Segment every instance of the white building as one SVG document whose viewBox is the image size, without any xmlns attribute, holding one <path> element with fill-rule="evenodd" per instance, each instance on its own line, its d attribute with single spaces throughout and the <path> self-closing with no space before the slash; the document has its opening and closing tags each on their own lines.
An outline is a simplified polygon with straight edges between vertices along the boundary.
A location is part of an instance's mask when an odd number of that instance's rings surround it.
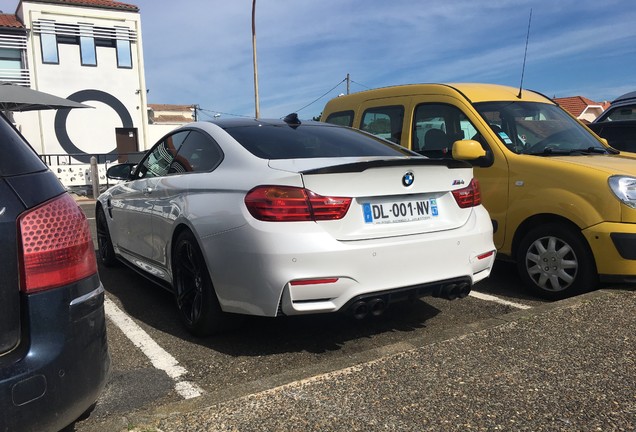
<svg viewBox="0 0 636 432">
<path fill-rule="evenodd" d="M 102 181 L 106 164 L 126 160 L 128 154 L 145 150 L 164 134 L 178 125 L 150 125 L 149 119 L 143 55 L 140 14 L 137 6 L 112 0 L 19 0 L 15 15 L 0 14 L 0 81 L 8 81 L 79 102 L 94 107 L 86 109 L 34 111 L 14 114 L 15 124 L 36 150 L 53 169 L 67 186 L 91 184 L 86 167 L 92 155 L 97 155 Z"/>
</svg>

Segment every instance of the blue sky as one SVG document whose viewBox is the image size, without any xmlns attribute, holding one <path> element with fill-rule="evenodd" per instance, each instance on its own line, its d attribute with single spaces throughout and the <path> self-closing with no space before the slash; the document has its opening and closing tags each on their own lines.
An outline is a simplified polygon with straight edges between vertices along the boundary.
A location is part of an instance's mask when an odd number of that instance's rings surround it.
<svg viewBox="0 0 636 432">
<path fill-rule="evenodd" d="M 523 87 L 558 97 L 581 95 L 597 101 L 610 100 L 626 92 L 636 90 L 636 2 L 632 0 L 322 0 L 256 0 L 257 50 L 261 117 L 280 117 L 297 110 L 302 119 L 318 115 L 329 99 L 346 92 L 345 76 L 351 74 L 351 92 L 389 85 L 425 82 L 485 82 L 519 87 L 530 11 L 532 16 Z M 190 0 L 184 1 L 128 0 L 140 8 L 149 103 L 197 104 L 205 110 L 201 118 L 216 113 L 254 116 L 254 96 L 251 33 L 252 0 Z"/>
</svg>

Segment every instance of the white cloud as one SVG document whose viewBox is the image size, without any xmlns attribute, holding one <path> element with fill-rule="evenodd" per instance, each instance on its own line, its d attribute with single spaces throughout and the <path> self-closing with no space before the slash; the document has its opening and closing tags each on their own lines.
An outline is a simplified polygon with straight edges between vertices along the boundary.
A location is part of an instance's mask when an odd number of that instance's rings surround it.
<svg viewBox="0 0 636 432">
<path fill-rule="evenodd" d="M 519 85 L 529 14 L 533 10 L 525 81 L 530 87 L 546 93 L 612 98 L 618 96 L 617 89 L 636 88 L 636 81 L 632 72 L 636 67 L 636 9 L 619 0 L 605 2 L 564 0 L 557 2 L 546 0 L 457 0 L 440 3 L 405 0 L 325 0 L 317 2 L 295 0 L 257 1 L 256 20 L 261 116 L 280 117 L 309 103 L 337 84 L 349 73 L 354 81 L 370 87 L 410 82 L 457 81 L 481 81 Z M 254 99 L 251 34 L 251 1 L 195 0 L 159 3 L 155 0 L 142 0 L 135 2 L 141 9 L 147 80 L 150 90 L 149 99 L 156 103 L 196 103 L 205 108 L 236 114 L 254 115 Z M 301 118 L 318 114 L 328 99 L 346 90 L 343 84 L 331 94 L 301 112 Z M 354 84 L 355 91 L 365 88 Z"/>
</svg>

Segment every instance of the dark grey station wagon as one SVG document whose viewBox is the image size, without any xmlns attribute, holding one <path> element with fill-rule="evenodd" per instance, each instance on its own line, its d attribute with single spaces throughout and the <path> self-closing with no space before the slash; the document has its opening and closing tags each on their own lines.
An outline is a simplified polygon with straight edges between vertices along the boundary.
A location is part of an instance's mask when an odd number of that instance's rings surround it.
<svg viewBox="0 0 636 432">
<path fill-rule="evenodd" d="M 107 345 L 104 306 L 104 289 L 98 276 L 93 242 L 86 217 L 75 201 L 15 128 L 0 114 L 0 259 L 0 431 L 57 431 L 69 425 L 93 406 L 106 381 L 110 363 Z"/>
</svg>

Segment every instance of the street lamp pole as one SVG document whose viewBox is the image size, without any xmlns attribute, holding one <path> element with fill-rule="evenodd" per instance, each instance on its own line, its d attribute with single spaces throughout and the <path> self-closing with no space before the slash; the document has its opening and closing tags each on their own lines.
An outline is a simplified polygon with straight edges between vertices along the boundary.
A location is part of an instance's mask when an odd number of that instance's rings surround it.
<svg viewBox="0 0 636 432">
<path fill-rule="evenodd" d="M 257 54 L 256 53 L 256 39 L 255 16 L 255 10 L 256 0 L 253 0 L 252 5 L 252 34 L 253 56 L 254 80 L 255 104 L 255 117 L 258 118 L 260 117 L 259 99 L 258 84 Z"/>
</svg>

